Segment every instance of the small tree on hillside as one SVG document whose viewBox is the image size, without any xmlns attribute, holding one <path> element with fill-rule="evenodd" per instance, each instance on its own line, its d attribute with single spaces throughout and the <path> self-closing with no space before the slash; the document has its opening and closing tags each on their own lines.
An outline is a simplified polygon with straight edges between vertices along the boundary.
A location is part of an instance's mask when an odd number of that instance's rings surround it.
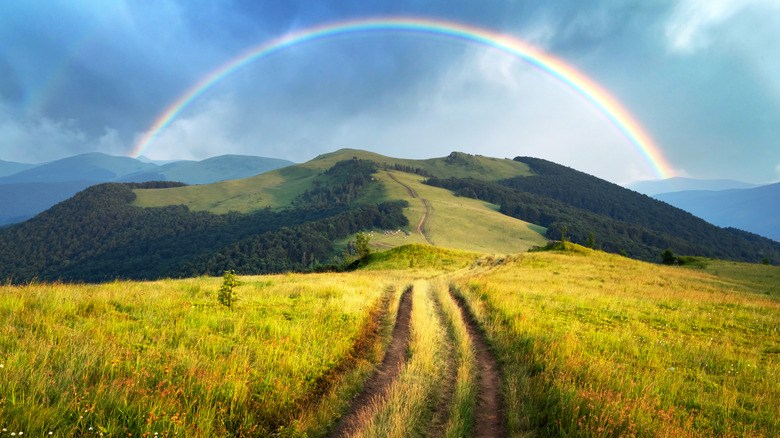
<svg viewBox="0 0 780 438">
<path fill-rule="evenodd" d="M 661 257 L 662 255 L 662 263 L 666 265 L 674 265 L 677 261 L 677 259 L 674 254 L 672 249 L 667 249 L 662 252 Z"/>
<path fill-rule="evenodd" d="M 369 245 L 370 237 L 362 233 L 358 233 L 355 237 L 355 246 L 357 254 L 357 257 L 361 259 L 366 257 L 372 252 Z"/>
<path fill-rule="evenodd" d="M 595 237 L 593 232 L 591 232 L 586 242 L 586 246 L 589 248 L 593 249 L 595 246 Z"/>
<path fill-rule="evenodd" d="M 233 305 L 238 299 L 234 289 L 240 284 L 236 278 L 234 269 L 229 271 L 225 271 L 223 278 L 223 282 L 218 293 L 218 302 L 228 308 L 232 308 Z"/>
</svg>

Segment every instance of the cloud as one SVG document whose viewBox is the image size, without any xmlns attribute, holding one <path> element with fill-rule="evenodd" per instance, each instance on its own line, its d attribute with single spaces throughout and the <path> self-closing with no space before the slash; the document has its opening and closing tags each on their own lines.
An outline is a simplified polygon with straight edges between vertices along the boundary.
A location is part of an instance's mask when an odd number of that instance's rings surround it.
<svg viewBox="0 0 780 438">
<path fill-rule="evenodd" d="M 713 34 L 725 24 L 736 18 L 739 14 L 746 11 L 761 14 L 767 11 L 778 11 L 778 3 L 774 0 L 683 0 L 677 4 L 666 25 L 666 35 L 670 48 L 674 51 L 686 54 L 693 53 L 701 49 L 709 47 L 718 36 Z"/>
<path fill-rule="evenodd" d="M 518 60 L 489 50 L 472 49 L 439 76 L 430 80 L 428 92 L 405 97 L 414 103 L 403 113 L 389 113 L 380 108 L 355 115 L 334 133 L 332 143 L 357 147 L 364 144 L 380 153 L 411 158 L 443 156 L 455 150 L 492 156 L 512 158 L 521 154 L 549 159 L 613 181 L 653 178 L 651 170 L 631 144 L 609 120 L 580 96 L 549 75 Z"/>
<path fill-rule="evenodd" d="M 0 104 L 0 144 L 4 145 L 3 160 L 37 163 L 57 159 L 76 154 L 90 151 L 90 147 L 85 145 L 87 136 L 77 126 L 75 120 L 57 121 L 38 115 L 18 115 L 6 105 Z"/>
<path fill-rule="evenodd" d="M 199 160 L 213 156 L 230 153 L 241 153 L 241 146 L 235 139 L 234 133 L 245 129 L 239 121 L 238 112 L 233 101 L 223 98 L 215 98 L 178 117 L 154 139 L 147 150 L 142 153 L 149 158 L 157 160 L 190 159 Z M 137 133 L 135 140 L 139 140 L 141 133 Z"/>
</svg>

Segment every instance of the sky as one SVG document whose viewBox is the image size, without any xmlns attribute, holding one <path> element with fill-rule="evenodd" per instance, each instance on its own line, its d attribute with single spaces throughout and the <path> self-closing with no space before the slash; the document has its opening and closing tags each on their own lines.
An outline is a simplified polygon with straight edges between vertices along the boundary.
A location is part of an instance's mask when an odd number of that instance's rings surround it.
<svg viewBox="0 0 780 438">
<path fill-rule="evenodd" d="M 225 0 L 49 0 L 42 2 L 3 0 L 0 11 L 0 160 L 39 163 L 93 151 L 129 156 L 165 110 L 203 78 L 251 48 L 285 34 L 340 21 L 376 17 L 403 16 L 456 22 L 517 38 L 577 69 L 618 101 L 646 131 L 670 166 L 670 175 L 764 183 L 780 181 L 780 2 L 773 0 L 654 0 L 649 2 L 557 0 L 553 1 L 375 0 Z M 341 148 L 364 149 L 399 158 L 437 158 L 455 151 L 505 158 L 528 156 L 544 158 L 620 184 L 659 177 L 649 162 L 606 114 L 551 74 L 517 57 L 482 45 L 422 34 L 375 32 L 321 39 L 293 46 L 252 62 L 221 79 L 183 109 L 144 150 L 144 156 L 154 160 L 201 159 L 228 153 L 264 156 L 302 162 Z"/>
</svg>

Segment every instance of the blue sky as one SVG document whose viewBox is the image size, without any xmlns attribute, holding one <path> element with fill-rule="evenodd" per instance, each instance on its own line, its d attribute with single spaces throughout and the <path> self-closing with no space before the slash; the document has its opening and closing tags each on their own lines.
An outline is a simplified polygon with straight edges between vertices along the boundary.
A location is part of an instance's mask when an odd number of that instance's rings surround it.
<svg viewBox="0 0 780 438">
<path fill-rule="evenodd" d="M 780 180 L 780 3 L 774 0 L 586 1 L 268 1 L 112 1 L 0 1 L 0 160 L 38 163 L 93 150 L 125 156 L 163 110 L 202 77 L 249 48 L 285 33 L 333 21 L 365 17 L 400 15 L 450 20 L 512 35 L 566 61 L 606 89 L 628 109 L 654 139 L 679 175 L 700 178 L 728 178 L 760 183 Z M 221 81 L 181 113 L 145 153 L 153 159 L 200 159 L 227 153 L 248 154 L 302 161 L 342 147 L 365 149 L 396 157 L 425 158 L 448 155 L 453 150 L 499 157 L 532 156 L 549 159 L 618 183 L 654 178 L 651 169 L 621 133 L 601 114 L 555 79 L 515 58 L 481 47 L 428 37 L 374 34 L 324 40 L 294 47 L 256 62 Z"/>
</svg>

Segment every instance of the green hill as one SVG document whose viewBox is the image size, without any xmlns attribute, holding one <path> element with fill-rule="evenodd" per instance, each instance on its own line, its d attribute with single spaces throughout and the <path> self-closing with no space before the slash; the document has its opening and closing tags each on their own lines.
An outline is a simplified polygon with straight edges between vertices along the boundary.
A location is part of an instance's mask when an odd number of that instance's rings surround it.
<svg viewBox="0 0 780 438">
<path fill-rule="evenodd" d="M 136 199 L 131 205 L 142 207 L 158 207 L 182 204 L 194 211 L 205 211 L 222 214 L 232 211 L 246 213 L 267 209 L 279 211 L 300 206 L 300 197 L 305 195 L 317 185 L 328 186 L 335 182 L 324 173 L 342 161 L 361 160 L 376 163 L 377 171 L 371 174 L 372 182 L 353 202 L 356 206 L 400 200 L 410 202 L 404 213 L 411 225 L 405 233 L 397 230 L 395 234 L 376 233 L 371 242 L 378 248 L 390 248 L 406 243 L 429 243 L 443 247 L 492 253 L 514 253 L 547 243 L 543 228 L 499 213 L 497 205 L 456 196 L 449 191 L 423 184 L 424 179 L 432 175 L 457 178 L 470 177 L 491 181 L 531 174 L 528 165 L 511 160 L 471 155 L 454 152 L 447 157 L 423 160 L 396 159 L 365 151 L 344 149 L 331 153 L 322 155 L 308 162 L 276 170 L 249 178 L 222 182 L 203 186 L 190 186 L 161 189 L 135 189 Z M 416 231 L 418 224 L 422 224 L 420 232 Z"/>
<path fill-rule="evenodd" d="M 248 178 L 192 187 L 178 183 L 108 184 L 94 186 L 26 222 L 0 230 L 0 277 L 15 283 L 40 280 L 104 281 L 119 277 L 148 279 L 218 274 L 232 268 L 245 275 L 315 269 L 340 263 L 348 242 L 359 232 L 367 233 L 375 250 L 384 250 L 408 244 L 425 244 L 449 249 L 499 255 L 523 252 L 564 236 L 574 242 L 644 260 L 660 261 L 660 253 L 670 247 L 677 255 L 710 257 L 751 262 L 780 261 L 780 243 L 749 233 L 716 227 L 679 209 L 583 173 L 547 161 L 530 158 L 500 159 L 457 153 L 441 158 L 422 160 L 395 159 L 364 151 L 345 149 L 309 161 Z"/>
</svg>

